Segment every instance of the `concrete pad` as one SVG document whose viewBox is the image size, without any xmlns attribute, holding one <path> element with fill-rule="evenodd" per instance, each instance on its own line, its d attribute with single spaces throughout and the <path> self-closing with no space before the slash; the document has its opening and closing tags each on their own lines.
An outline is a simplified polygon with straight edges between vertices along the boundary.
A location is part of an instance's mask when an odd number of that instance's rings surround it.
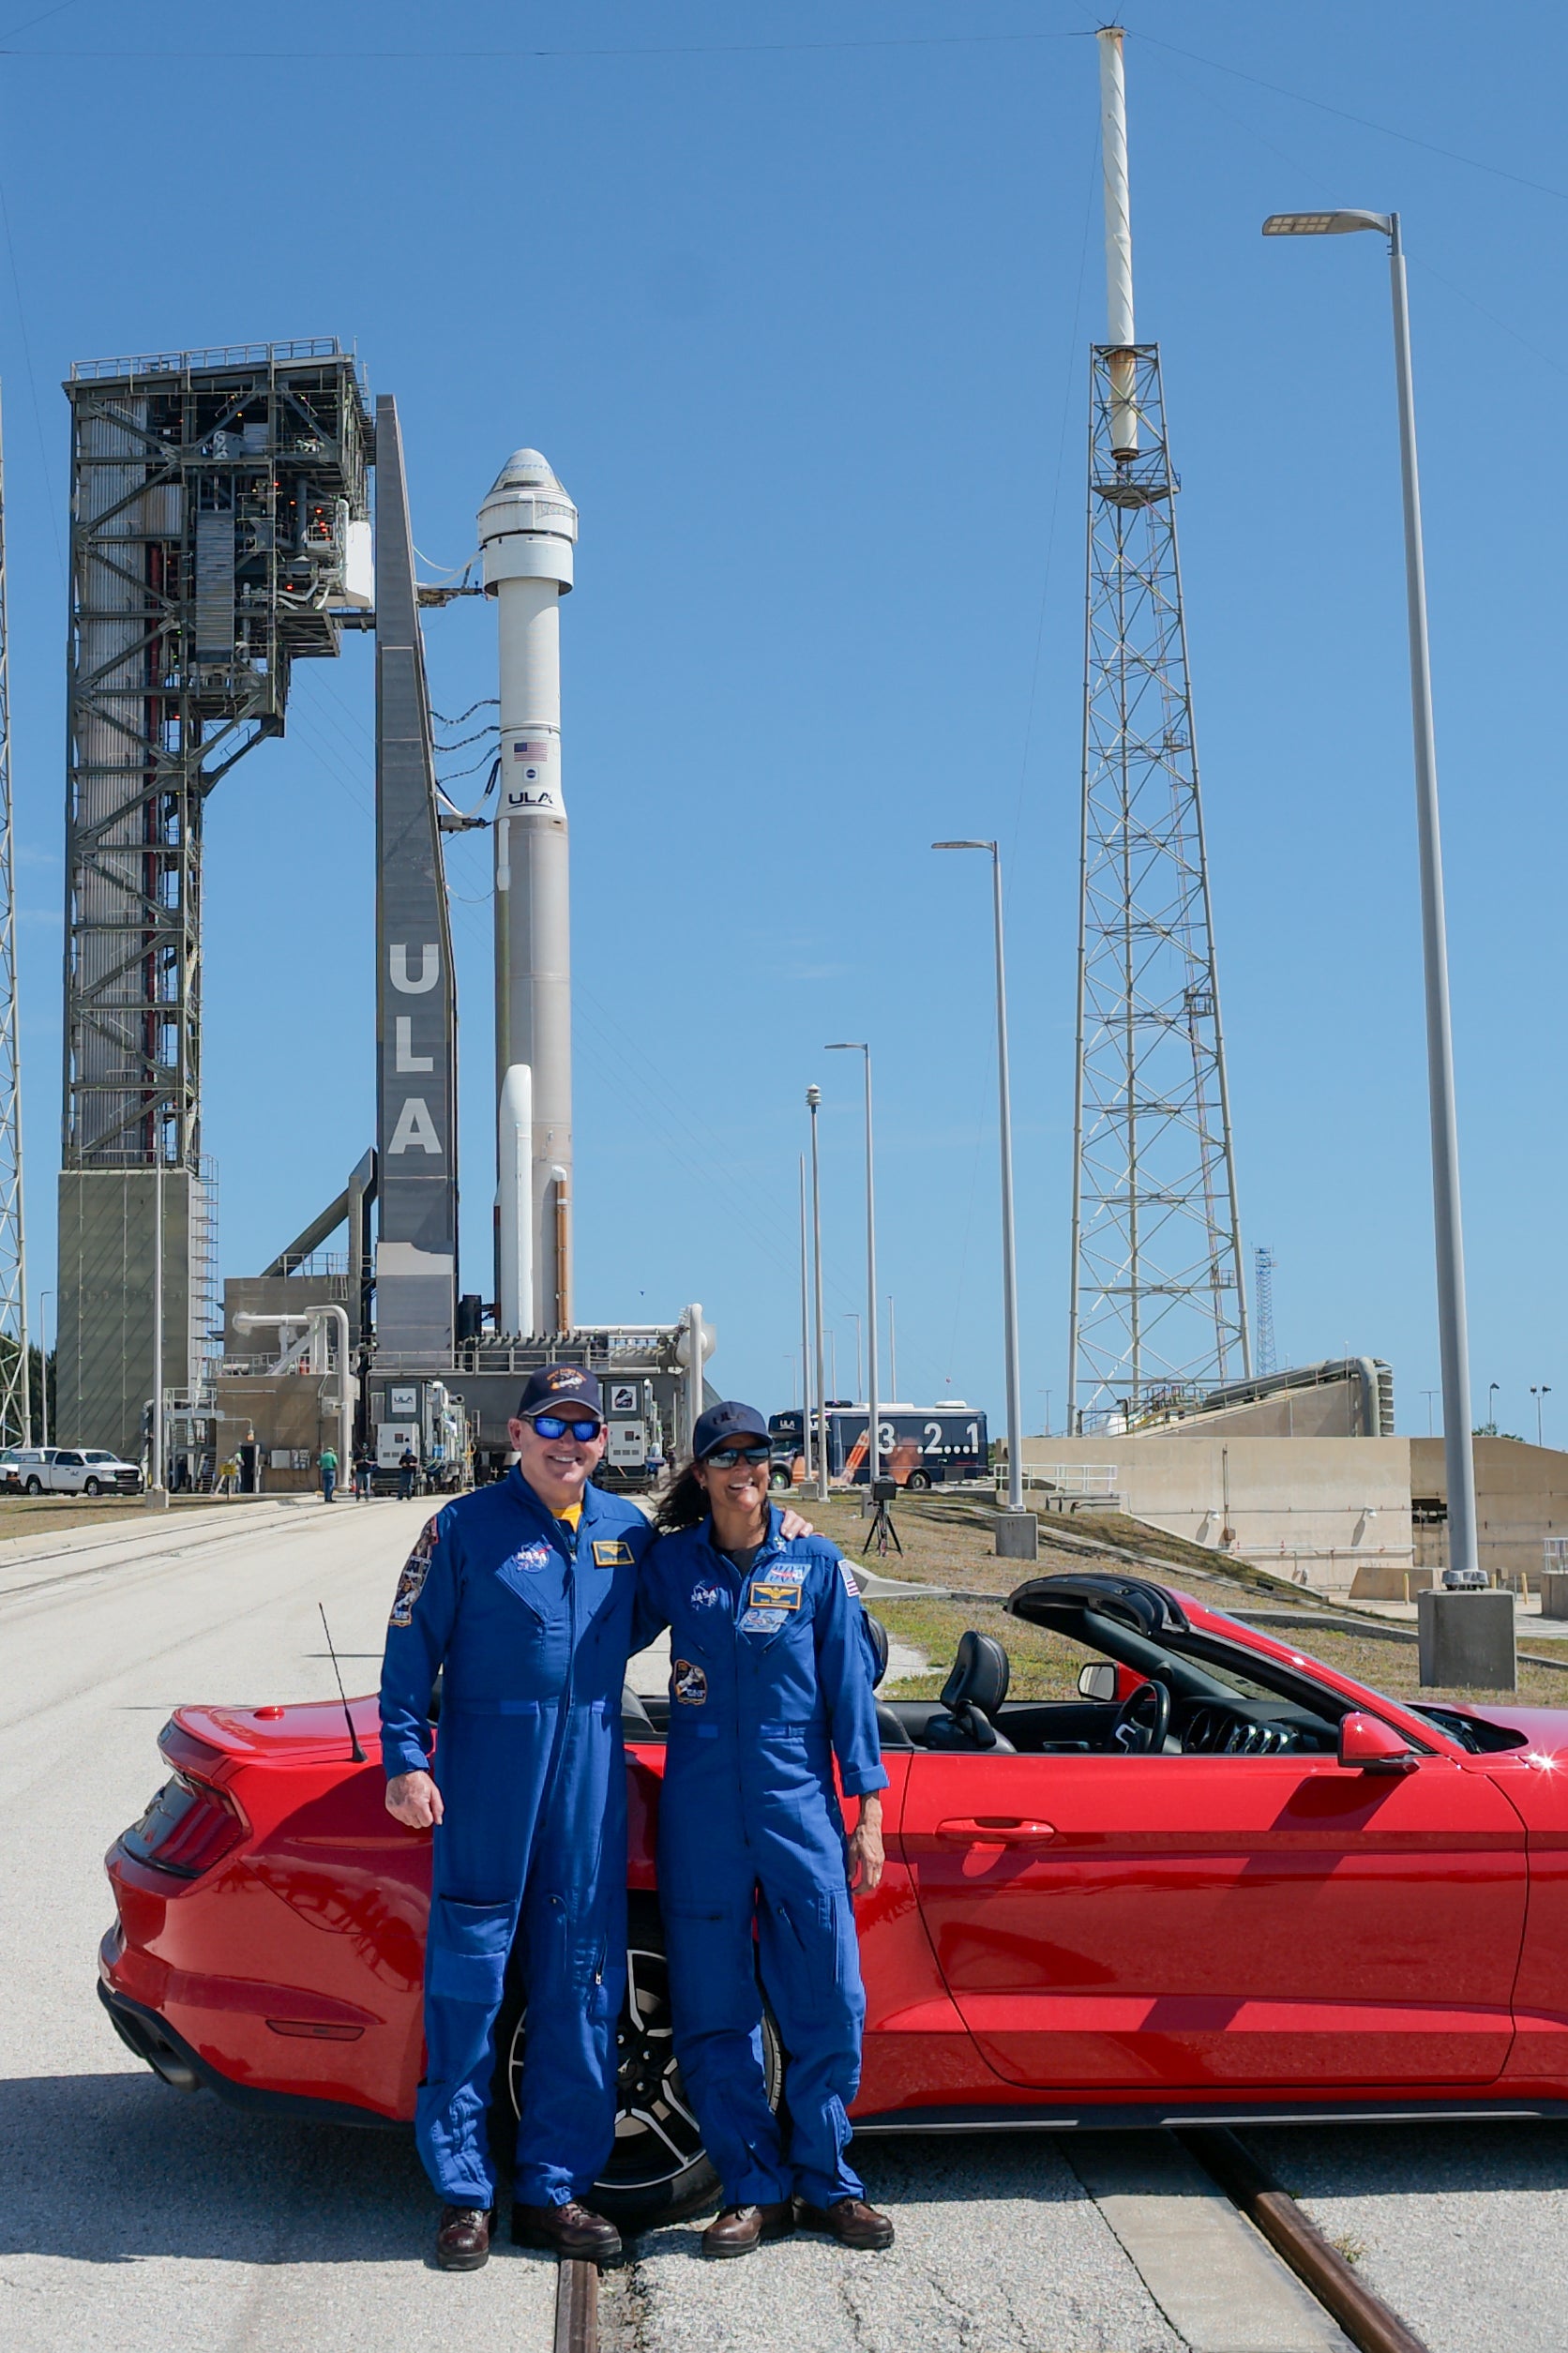
<svg viewBox="0 0 1568 2353">
<path fill-rule="evenodd" d="M 872 2200 L 895 2220 L 897 2244 L 884 2254 L 853 2254 L 821 2237 L 797 2236 L 739 2261 L 710 2262 L 700 2255 L 700 2233 L 712 2213 L 641 2240 L 634 2271 L 607 2274 L 600 2294 L 603 2353 L 1180 2353 L 1180 2341 L 1100 2214 L 1062 2159 L 1056 2136 L 1031 2134 L 877 2140 L 851 2149 Z"/>
<path fill-rule="evenodd" d="M 1063 2143 L 1066 2156 L 1166 2316 L 1193 2353 L 1354 2353 L 1350 2342 L 1276 2254 L 1191 2157 L 1167 2134 L 1077 2134 Z"/>
</svg>

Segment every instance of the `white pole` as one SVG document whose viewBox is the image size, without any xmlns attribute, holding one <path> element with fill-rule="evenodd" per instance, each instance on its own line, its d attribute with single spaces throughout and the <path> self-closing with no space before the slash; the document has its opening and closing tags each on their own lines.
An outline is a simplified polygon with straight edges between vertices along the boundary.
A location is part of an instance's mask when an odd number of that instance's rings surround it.
<svg viewBox="0 0 1568 2353">
<path fill-rule="evenodd" d="M 810 1117 L 813 1232 L 813 1301 L 816 1391 L 819 1419 L 817 1431 L 816 1486 L 817 1501 L 824 1502 L 829 1500 L 829 1467 L 827 1394 L 824 1378 L 824 1351 L 820 1172 L 817 1114 L 821 1099 L 820 1090 L 814 1085 L 808 1087 L 807 1099 Z"/>
<path fill-rule="evenodd" d="M 163 1465 L 163 1169 L 161 1156 L 154 1169 L 154 1258 L 152 1312 L 153 1397 L 149 1439 L 147 1492 L 150 1499 L 162 1493 L 164 1486 Z"/>
<path fill-rule="evenodd" d="M 871 1054 L 868 1044 L 863 1048 L 865 1061 L 866 1169 L 867 1192 L 868 1328 L 867 1349 L 868 1413 L 867 1492 L 881 1475 L 879 1377 L 878 1368 L 878 1289 L 877 1285 Z"/>
<path fill-rule="evenodd" d="M 1476 1570 L 1479 1561 L 1456 1113 L 1441 849 L 1407 286 L 1399 217 L 1390 216 L 1390 251 L 1405 531 L 1410 675 L 1422 904 L 1432 1165 L 1450 1557 L 1454 1570 Z"/>
<path fill-rule="evenodd" d="M 1021 1385 L 1018 1332 L 1009 1058 L 1006 1005 L 1002 867 L 998 844 L 992 844 L 1002 1189 L 1006 1407 L 1008 1437 L 1008 1510 L 1023 1510 L 1021 1439 Z"/>
<path fill-rule="evenodd" d="M 45 1301 L 53 1295 L 53 1289 L 46 1289 L 40 1292 L 39 1321 L 40 1377 L 40 1444 L 46 1446 L 50 1443 L 47 1322 L 44 1306 Z"/>
<path fill-rule="evenodd" d="M 805 1155 L 799 1157 L 801 1303 L 801 1366 L 803 1484 L 809 1484 L 813 1475 L 812 1416 L 809 1344 L 809 1302 L 806 1164 Z"/>
<path fill-rule="evenodd" d="M 880 1472 L 880 1409 L 878 1373 L 878 1332 L 879 1317 L 876 1254 L 871 1051 L 868 1043 L 849 1041 L 833 1044 L 824 1050 L 860 1051 L 864 1057 L 867 1306 L 867 1496 Z"/>
<path fill-rule="evenodd" d="M 1123 27 L 1109 26 L 1099 29 L 1102 147 L 1106 227 L 1108 345 L 1122 354 L 1110 366 L 1112 386 L 1111 445 L 1115 458 L 1132 458 L 1138 450 L 1138 421 L 1134 395 L 1135 365 L 1130 352 L 1135 340 Z"/>
</svg>

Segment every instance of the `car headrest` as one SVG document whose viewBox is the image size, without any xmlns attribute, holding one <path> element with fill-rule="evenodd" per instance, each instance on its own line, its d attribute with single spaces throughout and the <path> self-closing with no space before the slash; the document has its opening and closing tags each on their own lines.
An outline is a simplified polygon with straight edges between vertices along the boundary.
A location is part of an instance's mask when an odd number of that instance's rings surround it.
<svg viewBox="0 0 1568 2353">
<path fill-rule="evenodd" d="M 880 1685 L 885 1674 L 889 1657 L 889 1638 L 885 1626 L 867 1609 L 862 1608 L 862 1621 L 868 1646 L 872 1655 L 872 1685 L 874 1689 Z"/>
<path fill-rule="evenodd" d="M 994 1637 L 972 1629 L 962 1635 L 956 1654 L 955 1664 L 941 1695 L 942 1705 L 951 1710 L 967 1701 L 989 1717 L 1006 1698 L 1010 1679 L 1009 1659 L 1001 1642 Z"/>
</svg>

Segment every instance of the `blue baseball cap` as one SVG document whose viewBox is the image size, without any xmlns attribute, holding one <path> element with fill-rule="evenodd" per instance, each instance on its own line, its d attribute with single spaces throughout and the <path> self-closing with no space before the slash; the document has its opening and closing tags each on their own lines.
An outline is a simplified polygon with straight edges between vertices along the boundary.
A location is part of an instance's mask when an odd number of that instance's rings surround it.
<svg viewBox="0 0 1568 2353">
<path fill-rule="evenodd" d="M 518 1403 L 516 1419 L 531 1418 L 540 1411 L 552 1411 L 569 1419 L 591 1414 L 602 1423 L 604 1419 L 599 1383 L 594 1375 L 577 1365 L 556 1364 L 541 1367 L 530 1375 Z"/>
<path fill-rule="evenodd" d="M 725 1401 L 708 1410 L 698 1419 L 693 1435 L 693 1459 L 701 1460 L 717 1448 L 742 1439 L 769 1440 L 770 1436 L 765 1420 L 756 1409 L 737 1401 Z"/>
</svg>

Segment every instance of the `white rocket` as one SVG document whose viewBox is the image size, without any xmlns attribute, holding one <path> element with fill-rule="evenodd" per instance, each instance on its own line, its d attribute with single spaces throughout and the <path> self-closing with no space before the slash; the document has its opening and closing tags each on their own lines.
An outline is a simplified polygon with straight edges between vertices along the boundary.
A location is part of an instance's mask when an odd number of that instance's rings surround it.
<svg viewBox="0 0 1568 2353">
<path fill-rule="evenodd" d="M 559 599 L 572 588 L 578 512 L 540 453 L 525 447 L 509 458 L 478 514 L 484 588 L 498 603 L 500 678 L 500 786 L 495 835 L 496 1066 L 498 1137 L 497 1328 L 526 1334 L 564 1332 L 571 1323 L 570 1194 L 572 1161 L 568 833 L 562 784 L 559 650 Z"/>
</svg>

